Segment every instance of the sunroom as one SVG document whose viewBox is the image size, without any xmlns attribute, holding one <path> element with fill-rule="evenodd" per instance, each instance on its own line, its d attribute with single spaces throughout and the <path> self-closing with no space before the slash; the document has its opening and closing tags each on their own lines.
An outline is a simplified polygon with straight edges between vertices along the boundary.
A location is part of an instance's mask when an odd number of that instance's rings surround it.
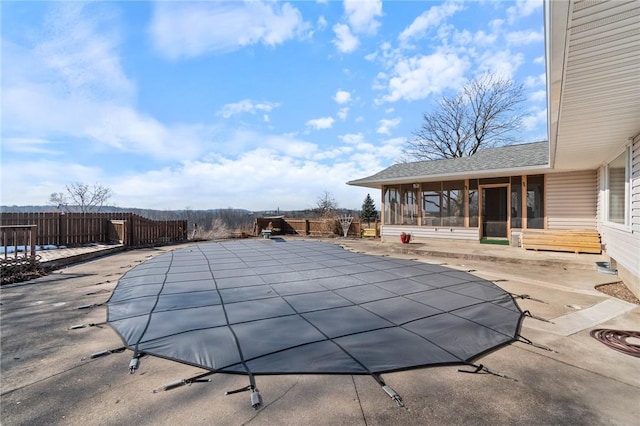
<svg viewBox="0 0 640 426">
<path fill-rule="evenodd" d="M 548 142 L 536 142 L 481 150 L 469 157 L 396 164 L 372 176 L 352 181 L 348 184 L 381 189 L 381 238 L 395 240 L 402 232 L 411 234 L 414 241 L 436 238 L 499 243 L 520 246 L 522 233 L 538 230 L 584 230 L 596 232 L 596 171 L 588 171 L 565 173 L 553 173 L 548 164 Z"/>
</svg>

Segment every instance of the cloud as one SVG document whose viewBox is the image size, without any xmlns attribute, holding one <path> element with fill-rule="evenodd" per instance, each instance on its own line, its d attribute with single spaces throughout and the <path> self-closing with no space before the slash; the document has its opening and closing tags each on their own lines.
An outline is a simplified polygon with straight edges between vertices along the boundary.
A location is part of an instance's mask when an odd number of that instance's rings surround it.
<svg viewBox="0 0 640 426">
<path fill-rule="evenodd" d="M 528 116 L 524 117 L 523 122 L 523 127 L 527 130 L 534 130 L 542 124 L 546 124 L 547 118 L 547 112 L 546 108 L 532 108 Z"/>
<path fill-rule="evenodd" d="M 306 122 L 307 125 L 316 129 L 317 130 L 323 129 L 327 129 L 332 127 L 335 120 L 331 117 L 326 117 L 322 118 L 312 119 Z"/>
<path fill-rule="evenodd" d="M 520 18 L 529 16 L 543 6 L 543 2 L 538 0 L 516 0 L 515 5 L 507 8 L 508 19 L 511 24 Z"/>
<path fill-rule="evenodd" d="M 2 148 L 7 152 L 47 155 L 62 155 L 63 153 L 61 150 L 51 149 L 52 142 L 46 139 L 36 138 L 11 137 L 7 138 L 3 138 Z"/>
<path fill-rule="evenodd" d="M 344 0 L 344 8 L 345 14 L 351 28 L 354 33 L 361 33 L 371 35 L 375 34 L 381 23 L 374 18 L 382 16 L 382 0 Z"/>
<path fill-rule="evenodd" d="M 343 107 L 338 110 L 337 115 L 338 118 L 344 121 L 347 117 L 350 109 L 349 107 Z"/>
<path fill-rule="evenodd" d="M 327 27 L 328 23 L 325 17 L 324 16 L 320 16 L 317 20 L 317 27 L 319 30 L 323 30 Z"/>
<path fill-rule="evenodd" d="M 135 94 L 135 87 L 132 81 L 127 78 L 122 68 L 118 50 L 120 39 L 115 21 L 115 15 L 107 5 L 85 5 L 81 3 L 57 3 L 50 11 L 45 20 L 47 37 L 32 51 L 39 69 L 55 73 L 57 77 L 57 85 L 64 86 L 61 91 L 95 99 L 110 98 L 108 99 L 130 100 Z"/>
<path fill-rule="evenodd" d="M 163 124 L 152 116 L 134 109 L 136 87 L 126 76 L 120 62 L 118 50 L 119 42 L 117 15 L 112 13 L 108 4 L 55 3 L 46 18 L 42 41 L 35 40 L 33 45 L 19 46 L 3 42 L 3 62 L 12 64 L 11 71 L 5 75 L 2 84 L 2 139 L 40 140 L 45 138 L 51 142 L 46 149 L 54 151 L 76 149 L 86 152 L 104 149 L 104 145 L 123 152 L 137 153 L 155 158 L 174 159 L 177 151 L 185 158 L 197 155 L 214 132 L 214 127 L 185 123 Z M 30 150 L 35 150 L 37 146 L 32 143 Z"/>
<path fill-rule="evenodd" d="M 351 100 L 351 96 L 350 92 L 341 90 L 338 90 L 335 95 L 333 99 L 339 104 L 343 104 L 347 103 Z"/>
<path fill-rule="evenodd" d="M 378 81 L 374 87 L 384 87 L 388 93 L 376 99 L 376 103 L 393 102 L 400 100 L 413 101 L 425 98 L 433 93 L 439 93 L 448 88 L 458 88 L 464 81 L 464 75 L 469 66 L 469 61 L 454 54 L 437 52 L 431 55 L 419 55 L 399 60 L 394 67 L 390 76 L 383 74 L 385 81 Z"/>
<path fill-rule="evenodd" d="M 354 133 L 350 134 L 347 134 L 339 136 L 340 140 L 341 140 L 346 143 L 351 144 L 358 144 L 363 142 L 364 141 L 364 137 L 362 133 Z"/>
<path fill-rule="evenodd" d="M 401 44 L 405 45 L 412 40 L 420 39 L 426 36 L 430 30 L 437 27 L 448 17 L 463 9 L 463 5 L 457 1 L 448 1 L 441 5 L 433 6 L 419 16 L 407 27 L 401 32 L 398 38 Z"/>
<path fill-rule="evenodd" d="M 399 118 L 389 119 L 383 119 L 379 121 L 379 126 L 376 131 L 377 133 L 382 134 L 390 135 L 391 131 L 390 130 L 395 127 L 399 125 L 402 120 L 402 119 L 398 117 Z"/>
<path fill-rule="evenodd" d="M 332 27 L 336 37 L 333 42 L 340 52 L 345 53 L 350 53 L 354 51 L 359 46 L 359 42 L 358 38 L 353 35 L 350 30 L 348 25 L 344 24 L 336 24 Z"/>
<path fill-rule="evenodd" d="M 547 97 L 547 93 L 546 90 L 539 90 L 534 92 L 530 95 L 529 99 L 535 102 L 537 102 L 546 101 Z"/>
<path fill-rule="evenodd" d="M 502 51 L 490 51 L 490 50 L 483 53 L 477 60 L 477 66 L 476 68 L 478 73 L 494 73 L 499 76 L 509 79 L 513 79 L 517 70 L 524 62 L 524 55 L 521 53 L 515 53 L 515 54 L 508 50 Z"/>
<path fill-rule="evenodd" d="M 301 12 L 289 3 L 250 1 L 252 2 L 155 2 L 151 23 L 148 31 L 153 45 L 158 52 L 165 57 L 171 59 L 194 57 L 209 53 L 222 53 L 232 51 L 244 46 L 259 44 L 274 46 L 290 40 L 304 37 L 311 26 L 303 20 Z"/>
<path fill-rule="evenodd" d="M 242 113 L 249 113 L 254 114 L 259 111 L 269 112 L 281 105 L 279 103 L 267 102 L 255 102 L 249 99 L 244 99 L 238 102 L 225 105 L 216 113 L 224 118 L 228 118 L 234 115 Z"/>
<path fill-rule="evenodd" d="M 540 43 L 544 41 L 544 35 L 543 31 L 523 30 L 525 31 L 519 31 L 507 33 L 505 37 L 508 44 L 515 46 L 525 45 L 535 43 Z"/>
<path fill-rule="evenodd" d="M 536 76 L 530 76 L 526 77 L 524 83 L 525 87 L 531 88 L 541 86 L 545 86 L 546 88 L 546 75 L 547 74 L 543 73 Z"/>
</svg>

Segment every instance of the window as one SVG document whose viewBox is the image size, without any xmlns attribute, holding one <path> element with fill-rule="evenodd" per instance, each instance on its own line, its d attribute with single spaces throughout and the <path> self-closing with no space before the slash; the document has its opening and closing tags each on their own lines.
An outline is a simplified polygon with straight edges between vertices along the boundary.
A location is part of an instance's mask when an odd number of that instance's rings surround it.
<svg viewBox="0 0 640 426">
<path fill-rule="evenodd" d="M 426 183 L 422 185 L 422 225 L 427 226 L 464 226 L 464 181 L 452 181 L 448 182 L 440 182 Z"/>
<path fill-rule="evenodd" d="M 528 176 L 527 183 L 527 228 L 534 229 L 544 229 L 544 175 L 536 175 L 534 176 Z"/>
<path fill-rule="evenodd" d="M 418 213 L 417 194 L 417 190 L 410 185 L 406 185 L 402 187 L 403 204 L 402 208 L 403 216 L 403 225 L 417 225 Z"/>
<path fill-rule="evenodd" d="M 423 189 L 422 194 L 422 215 L 423 213 L 422 225 L 429 226 L 440 226 L 441 210 L 441 182 L 436 182 L 434 183 L 427 183 L 422 185 Z"/>
<path fill-rule="evenodd" d="M 627 150 L 607 165 L 607 174 L 608 214 L 608 221 L 615 223 L 622 224 L 626 224 L 627 198 L 627 182 L 629 181 L 628 150 Z"/>
<path fill-rule="evenodd" d="M 443 182 L 442 199 L 442 226 L 464 226 L 464 181 Z"/>
<path fill-rule="evenodd" d="M 385 190 L 384 201 L 385 205 L 384 216 L 384 224 L 391 225 L 400 224 L 400 198 L 399 189 L 392 187 L 386 187 Z"/>
</svg>

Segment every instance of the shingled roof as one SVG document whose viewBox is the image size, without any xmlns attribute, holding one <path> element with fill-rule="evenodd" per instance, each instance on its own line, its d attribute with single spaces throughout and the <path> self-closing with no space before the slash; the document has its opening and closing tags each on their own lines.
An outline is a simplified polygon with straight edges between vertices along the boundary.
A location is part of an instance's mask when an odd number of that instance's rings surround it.
<svg viewBox="0 0 640 426">
<path fill-rule="evenodd" d="M 507 174 L 517 170 L 539 169 L 548 167 L 549 145 L 547 141 L 483 149 L 478 151 L 472 156 L 457 158 L 395 164 L 371 176 L 347 182 L 349 185 L 371 187 L 379 187 L 384 184 L 395 183 L 407 183 L 420 181 L 449 180 L 466 178 L 476 175 L 476 177 L 495 175 L 500 173 Z"/>
</svg>

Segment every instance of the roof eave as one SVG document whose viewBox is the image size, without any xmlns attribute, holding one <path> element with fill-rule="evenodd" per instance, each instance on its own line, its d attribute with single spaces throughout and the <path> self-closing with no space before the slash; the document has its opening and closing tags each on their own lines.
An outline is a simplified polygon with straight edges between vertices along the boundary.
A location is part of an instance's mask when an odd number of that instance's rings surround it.
<svg viewBox="0 0 640 426">
<path fill-rule="evenodd" d="M 419 182 L 426 182 L 480 178 L 497 177 L 515 175 L 549 172 L 551 169 L 548 164 L 541 165 L 498 169 L 478 171 L 471 171 L 463 173 L 452 173 L 428 175 L 420 175 L 397 178 L 393 178 L 373 180 L 365 179 L 347 182 L 348 185 L 373 188 L 381 189 L 383 185 L 404 184 L 409 184 Z"/>
</svg>

